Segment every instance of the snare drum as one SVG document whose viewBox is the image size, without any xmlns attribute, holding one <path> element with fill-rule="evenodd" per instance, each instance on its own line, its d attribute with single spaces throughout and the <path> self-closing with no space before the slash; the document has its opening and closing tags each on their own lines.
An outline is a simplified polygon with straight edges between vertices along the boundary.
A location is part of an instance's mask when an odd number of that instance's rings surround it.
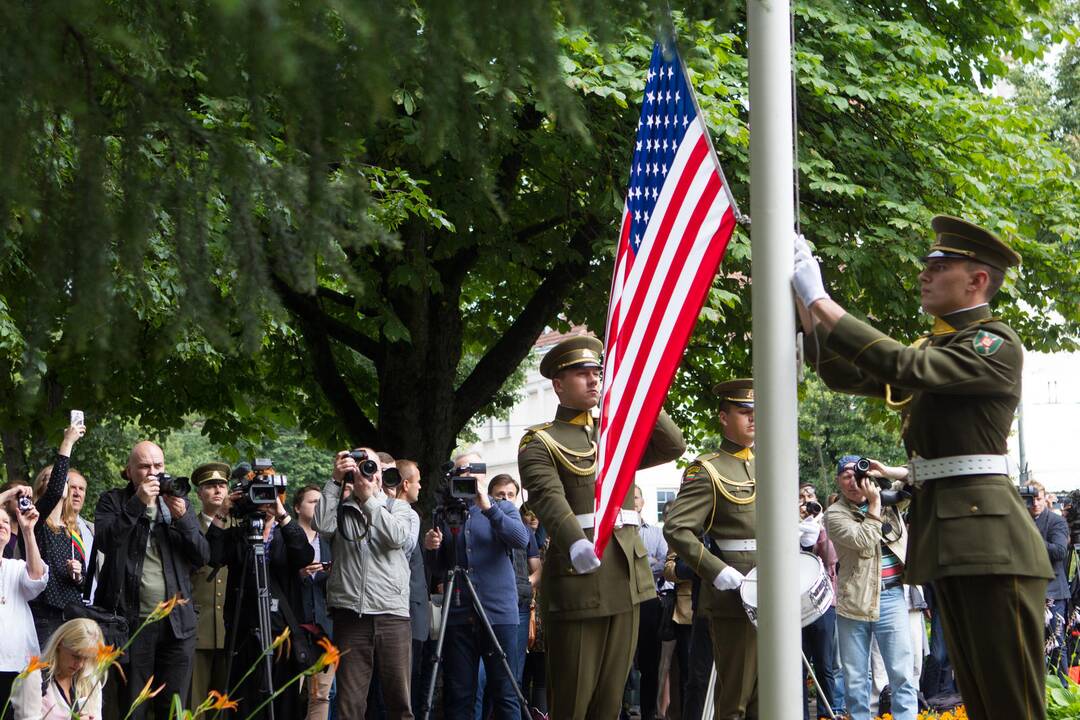
<svg viewBox="0 0 1080 720">
<path fill-rule="evenodd" d="M 799 580 L 799 587 L 801 602 L 801 626 L 805 627 L 813 622 L 827 611 L 833 601 L 833 588 L 820 558 L 812 553 L 802 552 L 798 558 Z M 752 623 L 756 626 L 758 610 L 757 575 L 757 568 L 753 568 L 747 574 L 739 590 L 744 609 Z"/>
</svg>

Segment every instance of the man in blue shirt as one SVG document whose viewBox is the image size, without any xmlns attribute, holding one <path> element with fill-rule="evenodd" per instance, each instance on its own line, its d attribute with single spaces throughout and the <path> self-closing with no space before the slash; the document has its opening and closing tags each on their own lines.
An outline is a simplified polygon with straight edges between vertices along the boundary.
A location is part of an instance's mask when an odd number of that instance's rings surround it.
<svg viewBox="0 0 1080 720">
<path fill-rule="evenodd" d="M 433 553 L 435 572 L 446 572 L 455 564 L 465 569 L 476 590 L 478 600 L 504 653 L 513 655 L 519 619 L 516 581 L 511 556 L 513 549 L 526 549 L 529 536 L 517 509 L 508 501 L 491 499 L 481 491 L 475 498 L 466 502 L 463 526 L 452 530 L 445 518 L 425 534 L 424 547 Z M 445 599 L 447 624 L 443 650 L 444 706 L 446 720 L 471 720 L 477 691 L 479 660 L 483 658 L 495 720 L 519 720 L 520 708 L 511 677 L 493 647 L 463 582 L 455 582 L 454 595 Z"/>
</svg>

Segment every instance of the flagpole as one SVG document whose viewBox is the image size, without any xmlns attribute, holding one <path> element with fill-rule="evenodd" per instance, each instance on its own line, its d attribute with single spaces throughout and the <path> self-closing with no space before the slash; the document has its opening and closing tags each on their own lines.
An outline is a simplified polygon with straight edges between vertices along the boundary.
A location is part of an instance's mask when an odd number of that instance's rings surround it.
<svg viewBox="0 0 1080 720">
<path fill-rule="evenodd" d="M 795 215 L 791 185 L 794 164 L 789 21 L 789 0 L 748 0 L 750 120 L 750 179 L 752 262 L 752 315 L 753 361 L 756 400 L 757 548 L 759 605 L 758 610 L 758 678 L 759 716 L 771 720 L 798 720 L 802 715 L 800 644 L 801 636 L 797 522 L 797 417 L 795 323 L 790 281 L 793 267 L 792 237 Z"/>
</svg>

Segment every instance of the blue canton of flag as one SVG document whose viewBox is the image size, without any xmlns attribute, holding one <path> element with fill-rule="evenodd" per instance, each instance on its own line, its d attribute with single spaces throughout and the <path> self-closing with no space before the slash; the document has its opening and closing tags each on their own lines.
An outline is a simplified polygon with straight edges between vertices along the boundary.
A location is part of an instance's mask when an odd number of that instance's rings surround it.
<svg viewBox="0 0 1080 720">
<path fill-rule="evenodd" d="M 689 126 L 696 118 L 696 110 L 677 56 L 672 52 L 670 60 L 665 61 L 661 44 L 656 42 L 648 70 L 641 115 L 639 119 L 627 199 L 627 204 L 631 219 L 630 242 L 635 252 L 639 249 L 647 225 L 654 211 L 658 196 L 670 169 L 676 152 Z"/>
</svg>

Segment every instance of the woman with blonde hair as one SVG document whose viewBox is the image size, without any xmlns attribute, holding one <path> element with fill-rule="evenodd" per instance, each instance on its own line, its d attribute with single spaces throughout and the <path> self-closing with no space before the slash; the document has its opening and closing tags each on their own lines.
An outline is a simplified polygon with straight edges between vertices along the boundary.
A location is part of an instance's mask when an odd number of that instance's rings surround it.
<svg viewBox="0 0 1080 720">
<path fill-rule="evenodd" d="M 62 624 L 64 609 L 70 604 L 83 601 L 83 562 L 85 554 L 73 511 L 67 496 L 67 480 L 69 473 L 71 451 L 76 442 L 85 432 L 84 425 L 73 425 L 66 429 L 53 464 L 43 469 L 34 482 L 34 503 L 42 519 L 35 529 L 37 543 L 43 559 L 50 569 L 49 580 L 44 592 L 31 602 L 39 644 L 44 648 L 52 633 Z"/>
<path fill-rule="evenodd" d="M 42 705 L 42 720 L 65 720 L 75 716 L 82 720 L 102 720 L 102 687 L 105 681 L 105 675 L 97 676 L 95 663 L 98 647 L 105 642 L 98 624 L 90 619 L 80 618 L 65 622 L 54 632 L 44 652 L 43 661 L 48 663 L 47 684 L 43 692 Z"/>
</svg>

